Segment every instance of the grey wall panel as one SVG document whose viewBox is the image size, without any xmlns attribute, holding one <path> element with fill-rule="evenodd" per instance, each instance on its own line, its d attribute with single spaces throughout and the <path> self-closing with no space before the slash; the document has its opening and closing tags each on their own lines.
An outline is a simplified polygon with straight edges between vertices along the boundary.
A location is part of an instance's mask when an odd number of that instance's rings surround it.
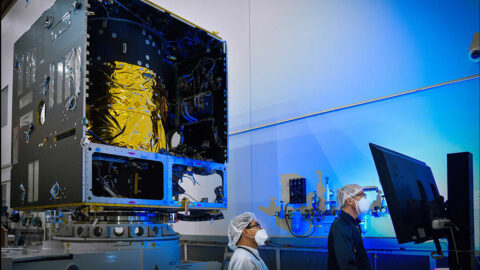
<svg viewBox="0 0 480 270">
<path fill-rule="evenodd" d="M 25 270 L 36 269 L 40 270 L 59 269 L 68 269 L 67 266 L 71 264 L 72 264 L 72 260 L 65 259 L 57 260 L 51 260 L 45 259 L 47 260 L 39 260 L 20 262 L 16 262 L 11 266 L 14 266 L 10 269 L 21 270 Z"/>
<path fill-rule="evenodd" d="M 402 255 L 402 256 L 391 254 L 377 254 L 376 265 L 376 269 L 380 270 L 385 269 L 393 270 L 416 269 L 430 269 L 430 262 L 429 257 L 425 256 L 416 256 Z"/>
<path fill-rule="evenodd" d="M 78 265 L 80 269 L 95 269 L 100 266 L 104 269 L 114 268 L 117 269 L 139 269 L 142 262 L 141 250 L 131 250 L 129 251 L 109 252 L 105 252 L 94 254 L 90 253 L 82 254 L 78 254 L 74 256 L 74 260 Z"/>
<path fill-rule="evenodd" d="M 327 265 L 327 260 L 328 256 L 327 252 L 298 251 L 282 250 L 280 252 L 281 257 L 280 261 L 281 265 L 281 269 L 327 269 L 328 263 Z"/>
<path fill-rule="evenodd" d="M 166 269 L 174 265 L 180 264 L 180 246 L 175 247 L 166 247 L 151 249 L 145 249 L 143 252 L 143 265 L 144 269 L 155 269 L 156 266 L 159 269 Z"/>
<path fill-rule="evenodd" d="M 224 247 L 212 246 L 201 246 L 189 245 L 187 248 L 187 259 L 190 261 L 216 261 L 222 263 L 224 259 L 224 253 L 225 249 Z"/>
</svg>

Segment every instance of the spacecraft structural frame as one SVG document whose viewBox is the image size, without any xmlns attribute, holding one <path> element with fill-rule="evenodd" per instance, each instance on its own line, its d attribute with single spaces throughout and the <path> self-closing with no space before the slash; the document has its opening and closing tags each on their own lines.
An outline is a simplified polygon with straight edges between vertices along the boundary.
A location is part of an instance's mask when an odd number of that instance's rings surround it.
<svg viewBox="0 0 480 270">
<path fill-rule="evenodd" d="M 55 1 L 14 45 L 14 64 L 12 126 L 12 170 L 11 207 L 18 210 L 39 210 L 83 206 L 98 206 L 135 209 L 150 208 L 180 210 L 186 206 L 175 199 L 173 192 L 174 184 L 172 166 L 177 164 L 209 171 L 221 172 L 222 184 L 219 197 L 214 201 L 189 201 L 191 210 L 218 210 L 227 208 L 227 173 L 228 151 L 227 100 L 228 96 L 226 44 L 216 33 L 210 32 L 186 20 L 147 1 L 104 1 L 113 4 L 125 14 L 141 10 L 164 20 L 183 32 L 187 38 L 176 38 L 174 51 L 184 50 L 185 59 L 180 62 L 171 50 L 162 47 L 162 60 L 174 66 L 175 76 L 173 82 L 165 82 L 170 89 L 166 99 L 172 114 L 169 125 L 164 121 L 167 148 L 157 152 L 152 152 L 106 144 L 88 129 L 88 97 L 97 90 L 91 71 L 97 60 L 92 58 L 92 46 L 99 46 L 100 42 L 92 39 L 92 32 L 88 28 L 90 18 L 97 16 L 91 5 L 99 5 L 96 1 L 81 0 Z M 115 155 L 123 162 L 133 159 L 150 164 L 163 163 L 163 189 L 159 199 L 143 199 L 140 195 L 133 198 L 119 195 L 97 196 L 93 193 L 95 153 Z M 211 66 L 206 75 L 216 76 L 217 86 L 203 89 L 198 84 L 193 95 L 179 92 L 178 79 L 193 65 L 192 77 L 199 76 L 199 70 Z M 183 130 L 187 146 L 205 149 L 213 149 L 209 156 L 201 158 L 192 154 L 182 154 L 169 147 L 169 136 L 176 130 Z M 210 46 L 205 54 L 216 56 L 214 60 L 188 53 L 189 46 L 202 48 L 207 41 Z M 147 61 L 130 64 L 141 69 L 150 70 Z M 214 134 L 201 134 L 209 124 Z M 195 142 L 196 135 L 212 139 Z M 193 57 L 198 66 L 188 62 L 187 56 Z M 109 22 L 114 20 L 109 16 L 104 23 Z M 129 21 L 129 25 L 136 25 L 140 23 Z M 139 191 L 135 182 L 135 195 Z M 190 90 L 186 85 L 181 91 Z M 106 6 L 107 13 L 113 7 Z M 149 181 L 156 181 L 151 175 Z M 157 21 L 148 21 L 153 25 Z"/>
</svg>

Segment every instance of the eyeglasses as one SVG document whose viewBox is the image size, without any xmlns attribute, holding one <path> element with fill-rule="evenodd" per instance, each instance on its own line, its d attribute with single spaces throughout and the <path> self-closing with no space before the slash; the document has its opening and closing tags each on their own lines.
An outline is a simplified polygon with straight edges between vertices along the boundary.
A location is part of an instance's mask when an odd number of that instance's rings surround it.
<svg viewBox="0 0 480 270">
<path fill-rule="evenodd" d="M 358 194 L 353 197 L 362 197 L 367 198 L 367 194 L 366 194 L 363 192 L 362 192 Z"/>
<path fill-rule="evenodd" d="M 250 229 L 256 227 L 259 229 L 262 229 L 261 225 L 258 223 L 256 223 L 252 225 L 248 225 L 246 228 L 246 229 Z"/>
</svg>

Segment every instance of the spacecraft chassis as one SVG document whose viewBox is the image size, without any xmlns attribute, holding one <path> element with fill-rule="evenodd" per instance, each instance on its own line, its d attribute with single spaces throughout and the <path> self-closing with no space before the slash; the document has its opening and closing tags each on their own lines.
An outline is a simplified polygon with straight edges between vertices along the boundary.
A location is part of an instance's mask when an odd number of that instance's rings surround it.
<svg viewBox="0 0 480 270">
<path fill-rule="evenodd" d="M 170 212 L 184 209 L 185 205 L 174 199 L 174 186 L 172 166 L 176 164 L 217 171 L 223 174 L 223 195 L 221 201 L 199 202 L 190 202 L 190 209 L 210 211 L 227 208 L 227 183 L 226 179 L 227 149 L 227 122 L 226 43 L 214 33 L 208 31 L 148 1 L 105 1 L 106 4 L 130 5 L 131 13 L 143 12 L 159 18 L 165 18 L 179 29 L 186 29 L 213 44 L 221 44 L 220 54 L 224 56 L 218 65 L 223 70 L 219 76 L 224 79 L 224 89 L 216 95 L 217 106 L 211 117 L 215 118 L 219 133 L 224 145 L 216 150 L 215 156 L 201 160 L 191 155 L 181 155 L 167 148 L 157 152 L 152 152 L 106 144 L 93 139 L 88 133 L 87 100 L 92 86 L 88 66 L 92 64 L 91 49 L 99 42 L 92 39 L 88 29 L 89 17 L 96 16 L 91 9 L 91 4 L 99 5 L 93 0 L 56 1 L 31 27 L 14 45 L 13 113 L 12 136 L 11 207 L 20 210 L 39 210 L 84 207 L 102 207 L 106 209 L 154 209 Z M 99 153 L 126 160 L 135 160 L 150 164 L 160 164 L 158 179 L 146 179 L 162 183 L 155 198 L 96 196 L 92 190 L 93 180 L 93 157 Z M 74 52 L 80 61 L 73 71 L 78 73 L 79 77 L 71 80 L 63 75 L 73 86 L 58 88 L 54 83 L 55 95 L 48 84 L 60 76 L 56 65 L 51 64 L 65 61 Z M 132 63 L 148 70 L 148 64 Z M 173 132 L 165 128 L 165 137 Z M 183 124 L 176 118 L 176 127 Z M 38 108 L 44 104 L 45 108 L 43 112 Z M 62 102 L 57 103 L 58 94 Z M 176 110 L 177 118 L 182 118 Z"/>
</svg>

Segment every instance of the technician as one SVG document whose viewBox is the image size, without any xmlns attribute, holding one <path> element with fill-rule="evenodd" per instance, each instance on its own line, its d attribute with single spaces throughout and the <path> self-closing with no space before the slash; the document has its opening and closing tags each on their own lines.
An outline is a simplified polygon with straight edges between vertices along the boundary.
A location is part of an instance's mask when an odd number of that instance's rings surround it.
<svg viewBox="0 0 480 270">
<path fill-rule="evenodd" d="M 268 236 L 266 232 L 257 221 L 255 215 L 250 212 L 246 212 L 233 218 L 229 226 L 228 231 L 229 242 L 228 245 L 234 252 L 231 258 L 228 269 L 231 270 L 268 270 L 268 268 L 261 258 L 258 251 L 258 246 L 263 246 L 268 238 Z"/>
<path fill-rule="evenodd" d="M 333 223 L 330 229 L 328 240 L 328 270 L 347 269 L 370 269 L 370 265 L 361 235 L 361 230 L 359 225 L 360 221 L 358 218 L 359 214 L 369 212 L 370 204 L 361 186 L 355 184 L 351 184 L 345 186 L 338 190 L 337 197 L 337 202 L 342 211 Z"/>
</svg>

